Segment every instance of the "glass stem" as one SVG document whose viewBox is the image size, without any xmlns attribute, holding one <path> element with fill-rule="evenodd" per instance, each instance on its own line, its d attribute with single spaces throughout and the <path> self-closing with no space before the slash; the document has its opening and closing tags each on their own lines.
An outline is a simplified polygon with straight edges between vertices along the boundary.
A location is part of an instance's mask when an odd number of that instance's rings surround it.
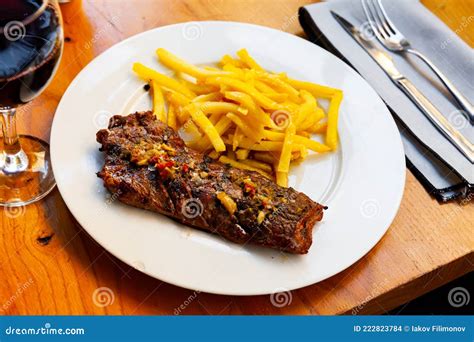
<svg viewBox="0 0 474 342">
<path fill-rule="evenodd" d="M 12 174 L 24 171 L 28 166 L 28 159 L 25 152 L 22 150 L 16 128 L 16 108 L 10 109 L 0 109 L 3 137 L 3 149 L 0 156 L 0 168 L 3 173 L 8 174 Z"/>
</svg>

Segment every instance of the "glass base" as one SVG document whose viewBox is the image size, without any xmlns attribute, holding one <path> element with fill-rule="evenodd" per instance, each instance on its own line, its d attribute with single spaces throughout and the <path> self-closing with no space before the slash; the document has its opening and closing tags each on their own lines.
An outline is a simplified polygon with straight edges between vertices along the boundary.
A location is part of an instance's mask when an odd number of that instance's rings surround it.
<svg viewBox="0 0 474 342">
<path fill-rule="evenodd" d="M 47 195 L 56 185 L 51 165 L 49 149 L 49 144 L 35 137 L 24 135 L 19 135 L 20 143 L 28 161 L 27 168 L 23 171 L 16 173 L 9 173 L 6 168 L 5 155 L 0 151 L 0 206 L 11 207 L 16 207 L 23 206 L 38 201 Z"/>
</svg>

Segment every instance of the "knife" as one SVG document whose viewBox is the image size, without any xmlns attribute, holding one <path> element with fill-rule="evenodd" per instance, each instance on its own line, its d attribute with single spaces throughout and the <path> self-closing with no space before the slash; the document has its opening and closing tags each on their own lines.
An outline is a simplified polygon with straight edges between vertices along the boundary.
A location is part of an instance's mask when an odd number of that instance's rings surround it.
<svg viewBox="0 0 474 342">
<path fill-rule="evenodd" d="M 450 123 L 441 113 L 416 87 L 411 81 L 401 74 L 394 64 L 390 55 L 383 50 L 378 48 L 372 41 L 364 37 L 358 29 L 345 19 L 332 11 L 330 12 L 336 20 L 359 44 L 375 61 L 398 87 L 414 102 L 425 115 L 470 162 L 474 165 L 474 145 L 468 140 L 457 130 Z"/>
</svg>

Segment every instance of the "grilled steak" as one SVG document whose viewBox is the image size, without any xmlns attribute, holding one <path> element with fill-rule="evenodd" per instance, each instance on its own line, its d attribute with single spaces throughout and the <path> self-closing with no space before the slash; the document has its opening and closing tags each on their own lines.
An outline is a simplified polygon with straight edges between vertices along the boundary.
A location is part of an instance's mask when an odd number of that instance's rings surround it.
<svg viewBox="0 0 474 342">
<path fill-rule="evenodd" d="M 257 172 L 241 170 L 219 162 L 188 148 L 176 132 L 159 121 L 155 120 L 152 111 L 124 116 L 114 116 L 110 120 L 108 129 L 100 130 L 97 134 L 97 141 L 102 144 L 101 151 L 105 151 L 105 163 L 98 176 L 103 179 L 105 187 L 119 200 L 129 205 L 161 213 L 188 225 L 217 234 L 231 241 L 241 244 L 250 243 L 269 247 L 292 253 L 305 254 L 311 245 L 313 225 L 322 218 L 323 207 L 305 195 L 291 188 L 281 187 Z"/>
</svg>

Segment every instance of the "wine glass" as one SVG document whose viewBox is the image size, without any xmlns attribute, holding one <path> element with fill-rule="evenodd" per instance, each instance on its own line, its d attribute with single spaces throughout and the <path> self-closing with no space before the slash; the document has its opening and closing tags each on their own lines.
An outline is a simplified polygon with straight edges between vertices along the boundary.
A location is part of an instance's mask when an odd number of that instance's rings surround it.
<svg viewBox="0 0 474 342">
<path fill-rule="evenodd" d="M 0 206 L 20 206 L 35 202 L 48 194 L 56 186 L 50 160 L 49 145 L 45 142 L 38 138 L 26 135 L 18 135 L 16 128 L 16 112 L 19 107 L 30 102 L 44 90 L 55 73 L 61 57 L 63 48 L 63 40 L 62 21 L 59 7 L 56 0 L 0 0 L 0 117 L 3 135 L 3 145 L 0 145 Z"/>
</svg>

